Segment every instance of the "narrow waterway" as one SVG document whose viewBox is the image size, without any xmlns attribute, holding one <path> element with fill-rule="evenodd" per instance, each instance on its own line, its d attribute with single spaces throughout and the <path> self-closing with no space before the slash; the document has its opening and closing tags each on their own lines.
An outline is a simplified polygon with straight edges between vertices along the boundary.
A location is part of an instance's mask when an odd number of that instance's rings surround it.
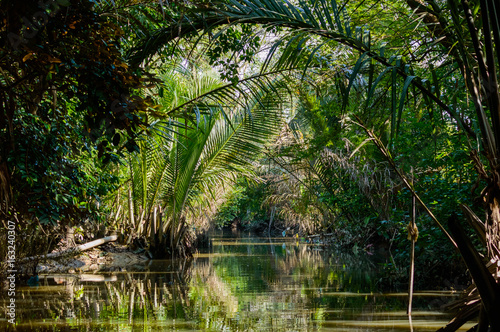
<svg viewBox="0 0 500 332">
<path fill-rule="evenodd" d="M 374 257 L 366 254 L 337 253 L 319 249 L 307 244 L 301 244 L 290 238 L 259 238 L 244 234 L 228 237 L 221 234 L 213 237 L 210 248 L 189 260 L 152 261 L 123 271 L 89 274 L 41 275 L 38 285 L 17 288 L 16 313 L 19 323 L 15 331 L 250 331 L 434 331 L 446 324 L 451 317 L 435 308 L 458 295 L 451 292 L 436 292 L 416 290 L 412 322 L 406 316 L 407 292 L 384 293 L 377 288 L 381 277 Z M 0 330 L 8 330 L 10 326 L 2 315 L 0 319 Z M 5 311 L 7 298 L 1 297 L 1 307 Z M 468 330 L 474 324 L 469 324 L 461 330 Z"/>
</svg>

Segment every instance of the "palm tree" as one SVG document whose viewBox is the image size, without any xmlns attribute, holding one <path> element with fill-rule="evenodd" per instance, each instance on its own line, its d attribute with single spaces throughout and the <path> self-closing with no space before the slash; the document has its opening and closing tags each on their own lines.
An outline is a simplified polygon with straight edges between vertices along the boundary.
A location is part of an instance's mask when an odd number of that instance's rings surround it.
<svg viewBox="0 0 500 332">
<path fill-rule="evenodd" d="M 283 101 L 275 86 L 277 82 L 248 91 L 246 101 L 231 102 L 227 95 L 232 86 L 223 84 L 211 75 L 192 75 L 182 82 L 182 75 L 178 73 L 170 73 L 170 77 L 163 75 L 162 111 L 156 113 L 172 114 L 174 110 L 182 110 L 190 115 L 195 112 L 197 119 L 193 124 L 179 115 L 157 125 L 159 133 L 145 138 L 139 143 L 139 151 L 130 156 L 130 174 L 133 205 L 134 226 L 137 233 L 149 241 L 149 249 L 153 256 L 160 257 L 165 256 L 168 250 L 184 254 L 189 245 L 188 232 L 191 223 L 187 218 L 188 211 L 193 208 L 200 195 L 214 195 L 214 188 L 225 185 L 237 174 L 252 175 L 251 162 L 257 158 L 268 139 L 277 134 L 281 128 L 283 116 Z M 163 210 L 163 219 L 154 216 Z"/>
</svg>

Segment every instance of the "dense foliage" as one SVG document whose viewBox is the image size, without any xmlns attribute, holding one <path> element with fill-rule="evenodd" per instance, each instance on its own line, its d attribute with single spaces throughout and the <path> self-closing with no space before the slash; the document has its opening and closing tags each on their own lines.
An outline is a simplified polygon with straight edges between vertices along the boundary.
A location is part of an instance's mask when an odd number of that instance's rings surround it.
<svg viewBox="0 0 500 332">
<path fill-rule="evenodd" d="M 143 114 L 152 105 L 149 99 L 136 96 L 135 91 L 145 85 L 141 70 L 129 68 L 122 55 L 124 48 L 121 28 L 102 17 L 91 1 L 22 1 L 2 1 L 0 10 L 4 18 L 1 29 L 1 85 L 0 102 L 2 106 L 0 146 L 1 179 L 0 184 L 3 199 L 2 212 L 3 216 L 19 213 L 25 218 L 39 218 L 42 223 L 68 222 L 73 219 L 80 219 L 92 209 L 88 207 L 98 199 L 109 184 L 106 174 L 99 178 L 96 165 L 98 157 L 105 162 L 115 159 L 123 146 L 132 151 L 134 147 L 133 137 L 139 126 L 144 123 Z"/>
</svg>

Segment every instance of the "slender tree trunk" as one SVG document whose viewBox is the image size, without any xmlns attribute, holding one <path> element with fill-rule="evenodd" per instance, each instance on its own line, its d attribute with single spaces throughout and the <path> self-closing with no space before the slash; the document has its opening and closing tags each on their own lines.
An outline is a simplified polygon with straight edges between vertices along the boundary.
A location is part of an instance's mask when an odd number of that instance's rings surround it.
<svg viewBox="0 0 500 332">
<path fill-rule="evenodd" d="M 132 195 L 132 191 L 129 187 L 128 195 L 129 211 L 130 225 L 132 228 L 135 224 L 134 219 L 134 209 Z"/>
<path fill-rule="evenodd" d="M 269 237 L 270 235 L 271 228 L 275 213 L 276 209 L 276 206 L 273 206 L 271 209 L 270 219 L 269 223 L 268 232 Z"/>
<path fill-rule="evenodd" d="M 500 228 L 500 188 L 495 188 L 492 192 L 491 198 L 489 199 L 488 206 L 488 210 L 486 224 L 486 243 L 488 251 L 488 255 L 490 259 L 500 260 L 500 257 L 498 256 L 500 245 L 500 238 L 499 234 Z M 495 183 L 496 187 L 499 185 Z"/>
</svg>

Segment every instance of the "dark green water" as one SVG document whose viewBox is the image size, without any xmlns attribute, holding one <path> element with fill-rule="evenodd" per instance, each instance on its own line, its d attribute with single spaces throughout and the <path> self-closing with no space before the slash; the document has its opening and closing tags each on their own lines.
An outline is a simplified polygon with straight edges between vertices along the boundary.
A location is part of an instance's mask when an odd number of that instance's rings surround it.
<svg viewBox="0 0 500 332">
<path fill-rule="evenodd" d="M 197 254 L 192 260 L 153 261 L 126 271 L 89 274 L 41 275 L 39 286 L 17 286 L 16 331 L 260 331 L 434 331 L 446 324 L 450 316 L 432 308 L 451 299 L 458 295 L 447 292 L 436 292 L 417 291 L 415 295 L 412 323 L 406 315 L 407 293 L 382 293 L 376 288 L 381 276 L 377 274 L 377 264 L 367 255 L 342 254 L 317 250 L 289 239 L 248 237 L 230 238 L 220 236 L 214 237 L 209 252 Z M 3 313 L 0 322 L 0 330 L 14 329 L 4 318 L 7 299 L 3 293 L 1 304 Z M 463 330 L 470 328 L 470 323 Z"/>
</svg>

